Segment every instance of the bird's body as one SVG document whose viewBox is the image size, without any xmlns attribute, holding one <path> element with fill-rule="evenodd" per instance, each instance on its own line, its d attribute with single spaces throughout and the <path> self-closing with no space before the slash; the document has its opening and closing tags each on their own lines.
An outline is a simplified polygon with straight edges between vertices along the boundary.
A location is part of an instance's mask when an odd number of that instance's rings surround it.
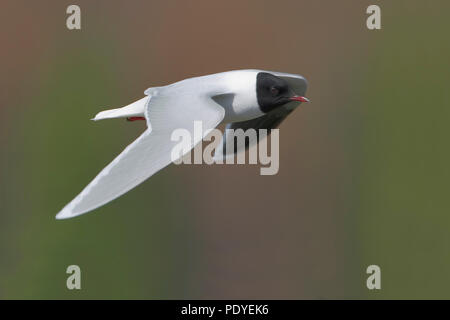
<svg viewBox="0 0 450 320">
<path fill-rule="evenodd" d="M 256 90 L 256 74 L 259 72 L 255 70 L 239 70 L 225 72 L 182 80 L 166 86 L 149 88 L 144 93 L 150 96 L 167 95 L 176 95 L 181 98 L 186 95 L 192 95 L 192 92 L 209 97 L 218 97 L 218 99 L 225 101 L 228 97 L 231 103 L 223 103 L 225 114 L 224 118 L 222 122 L 226 123 L 253 119 L 264 115 L 257 103 Z M 136 116 L 144 116 L 145 102 L 144 104 L 145 97 L 138 106 L 134 103 L 129 106 L 122 108 L 104 111 L 99 113 L 93 120 L 101 120 L 109 118 L 125 117 Z M 118 112 L 111 116 L 110 111 L 122 111 L 123 113 Z M 105 115 L 110 112 L 109 116 Z"/>
<path fill-rule="evenodd" d="M 171 133 L 177 129 L 186 129 L 193 133 L 193 122 L 202 121 L 204 133 L 202 137 L 194 137 L 189 150 L 202 140 L 207 132 L 223 122 L 231 128 L 274 128 L 301 102 L 309 101 L 303 97 L 307 86 L 306 80 L 298 75 L 258 70 L 237 70 L 182 80 L 166 86 L 149 88 L 144 92 L 147 96 L 123 108 L 109 110 L 98 113 L 93 120 L 98 120 L 123 117 L 132 119 L 146 119 L 148 128 L 138 139 L 131 144 L 105 168 L 97 176 L 81 193 L 58 213 L 57 219 L 70 218 L 92 210 L 120 196 L 175 160 L 171 158 L 171 151 L 175 144 L 171 139 Z M 220 156 L 225 156 L 222 145 Z M 223 145 L 227 142 L 225 135 Z"/>
<path fill-rule="evenodd" d="M 226 123 L 238 121 L 242 121 L 256 118 L 264 114 L 258 106 L 256 94 L 256 74 L 259 72 L 255 70 L 239 70 L 219 73 L 210 75 L 187 79 L 161 88 L 165 94 L 175 94 L 182 92 L 189 95 L 194 91 L 209 97 L 230 97 L 230 103 L 221 104 L 225 111 L 224 119 L 221 121 Z"/>
</svg>

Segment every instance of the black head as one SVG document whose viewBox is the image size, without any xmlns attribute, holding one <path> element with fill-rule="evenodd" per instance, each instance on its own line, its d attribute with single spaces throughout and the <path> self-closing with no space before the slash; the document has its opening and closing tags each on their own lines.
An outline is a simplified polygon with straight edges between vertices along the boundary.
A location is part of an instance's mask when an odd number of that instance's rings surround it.
<svg viewBox="0 0 450 320">
<path fill-rule="evenodd" d="M 257 75 L 256 86 L 257 100 L 261 110 L 266 113 L 278 107 L 286 104 L 293 101 L 301 101 L 305 102 L 308 100 L 306 98 L 297 96 L 294 92 L 289 86 L 286 81 L 278 77 L 266 72 L 259 72 Z"/>
</svg>

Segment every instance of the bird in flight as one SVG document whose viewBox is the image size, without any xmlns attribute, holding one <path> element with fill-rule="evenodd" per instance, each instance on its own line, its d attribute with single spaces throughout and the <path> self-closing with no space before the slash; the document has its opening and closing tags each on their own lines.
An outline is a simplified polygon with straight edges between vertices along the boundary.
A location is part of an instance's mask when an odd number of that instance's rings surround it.
<svg viewBox="0 0 450 320">
<path fill-rule="evenodd" d="M 172 159 L 171 152 L 177 142 L 171 140 L 172 132 L 180 128 L 188 130 L 194 138 L 190 146 L 190 150 L 205 137 L 209 131 L 222 123 L 226 123 L 226 129 L 271 129 L 276 127 L 302 102 L 310 102 L 305 96 L 307 82 L 305 78 L 295 74 L 258 70 L 237 70 L 183 80 L 169 85 L 149 88 L 145 92 L 145 97 L 125 107 L 100 112 L 92 120 L 96 121 L 105 119 L 124 118 L 130 121 L 145 120 L 148 128 L 134 142 L 129 145 L 108 165 L 70 202 L 56 215 L 57 220 L 71 218 L 93 210 L 119 197 L 177 159 Z M 215 156 L 227 156 L 226 133 L 216 151 Z M 201 121 L 204 131 L 203 136 L 192 135 L 195 121 Z M 234 154 L 244 151 L 234 148 Z M 250 147 L 247 143 L 244 148 Z"/>
</svg>

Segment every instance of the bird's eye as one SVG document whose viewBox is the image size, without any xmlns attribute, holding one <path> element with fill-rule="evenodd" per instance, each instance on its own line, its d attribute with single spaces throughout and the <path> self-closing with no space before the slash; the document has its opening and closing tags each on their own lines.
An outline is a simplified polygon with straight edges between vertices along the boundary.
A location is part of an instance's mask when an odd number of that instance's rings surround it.
<svg viewBox="0 0 450 320">
<path fill-rule="evenodd" d="M 270 88 L 271 94 L 275 96 L 279 94 L 279 89 L 273 86 Z"/>
</svg>

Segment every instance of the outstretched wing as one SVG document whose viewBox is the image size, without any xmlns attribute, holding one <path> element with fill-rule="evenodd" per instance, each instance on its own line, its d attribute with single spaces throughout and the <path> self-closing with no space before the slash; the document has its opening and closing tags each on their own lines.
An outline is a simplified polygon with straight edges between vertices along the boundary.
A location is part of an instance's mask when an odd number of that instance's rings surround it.
<svg viewBox="0 0 450 320">
<path fill-rule="evenodd" d="M 215 128 L 224 118 L 224 109 L 207 96 L 199 96 L 185 95 L 181 98 L 159 95 L 150 97 L 144 112 L 148 125 L 148 129 L 132 143 L 107 166 L 85 187 L 83 191 L 61 210 L 55 218 L 60 219 L 70 218 L 85 213 L 103 205 L 120 196 L 144 181 L 155 173 L 171 163 L 172 148 L 179 142 L 171 141 L 171 135 L 174 129 L 187 129 L 194 138 L 191 144 L 191 148 L 201 141 L 207 130 Z M 202 121 L 204 135 L 196 138 L 193 133 L 194 121 Z"/>
<path fill-rule="evenodd" d="M 259 129 L 267 129 L 269 135 L 272 129 L 278 127 L 280 124 L 301 102 L 297 102 L 293 101 L 274 110 L 260 117 L 240 122 L 236 122 L 227 124 L 226 129 L 242 129 L 245 131 L 251 128 L 256 129 L 257 137 L 256 141 L 252 140 L 250 141 L 246 140 L 244 146 L 238 144 L 237 141 L 234 141 L 234 149 L 227 153 L 226 143 L 231 139 L 235 139 L 235 135 L 229 130 L 225 130 L 222 140 L 215 152 L 215 159 L 225 158 L 239 153 L 260 142 Z M 307 82 L 305 78 L 299 75 L 279 72 L 265 71 L 285 80 L 293 91 L 300 96 L 304 96 L 307 88 Z M 241 149 L 238 148 L 240 145 Z"/>
</svg>

